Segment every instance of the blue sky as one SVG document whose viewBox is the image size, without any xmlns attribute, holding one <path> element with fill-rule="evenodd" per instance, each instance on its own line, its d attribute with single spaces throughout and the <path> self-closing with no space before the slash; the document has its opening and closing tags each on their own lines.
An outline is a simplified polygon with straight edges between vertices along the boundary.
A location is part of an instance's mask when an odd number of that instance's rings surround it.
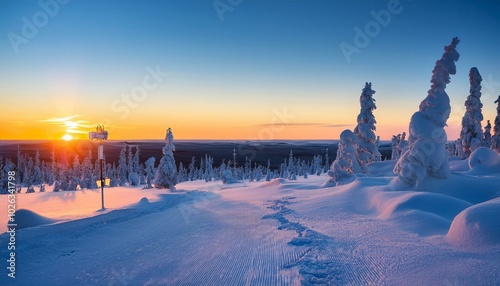
<svg viewBox="0 0 500 286">
<path fill-rule="evenodd" d="M 430 87 L 429 81 L 434 64 L 454 36 L 460 37 L 458 70 L 447 90 L 452 102 L 453 111 L 449 121 L 449 137 L 456 137 L 464 110 L 462 106 L 468 94 L 468 72 L 471 67 L 477 66 L 488 86 L 483 88 L 484 115 L 493 121 L 495 113 L 494 99 L 500 92 L 500 16 L 500 1 L 270 1 L 266 0 L 174 1 L 92 1 L 72 0 L 60 5 L 56 0 L 26 1 L 0 0 L 0 36 L 0 99 L 9 108 L 0 115 L 1 121 L 13 124 L 16 128 L 3 127 L 0 131 L 0 139 L 45 139 L 60 135 L 65 130 L 49 131 L 43 120 L 77 115 L 90 126 L 107 119 L 117 139 L 163 138 L 165 128 L 172 127 L 177 137 L 187 139 L 245 139 L 263 134 L 262 126 L 273 120 L 276 111 L 285 109 L 292 115 L 284 122 L 287 127 L 273 132 L 272 139 L 336 139 L 344 128 L 354 128 L 359 106 L 359 95 L 366 81 L 372 81 L 378 108 L 375 112 L 378 131 L 384 140 L 407 129 L 409 119 Z M 355 27 L 365 30 L 366 25 L 375 20 L 373 15 L 389 7 L 399 8 L 385 26 L 379 25 L 369 43 L 347 61 L 340 47 L 343 42 L 354 46 Z M 148 68 L 158 67 L 168 75 L 139 102 L 130 107 L 126 116 L 116 111 L 118 105 L 123 107 L 122 94 L 129 94 L 134 87 L 140 86 Z M 12 33 L 23 37 L 23 16 L 31 23 L 43 20 L 43 6 L 56 7 L 58 11 L 51 16 L 26 43 L 12 45 Z M 214 5 L 231 8 L 220 17 Z"/>
</svg>

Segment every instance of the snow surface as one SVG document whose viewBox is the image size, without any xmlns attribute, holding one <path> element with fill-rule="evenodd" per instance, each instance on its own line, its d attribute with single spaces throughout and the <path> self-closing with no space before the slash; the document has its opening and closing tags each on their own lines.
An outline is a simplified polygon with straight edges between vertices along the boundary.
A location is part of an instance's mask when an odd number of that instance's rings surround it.
<svg viewBox="0 0 500 286">
<path fill-rule="evenodd" d="M 396 178 L 390 171 L 396 161 L 383 161 L 363 166 L 367 176 L 357 178 L 349 184 L 333 187 L 321 187 L 329 177 L 325 174 L 297 180 L 275 179 L 269 182 L 244 182 L 232 184 L 198 181 L 178 184 L 175 191 L 121 187 L 105 189 L 107 211 L 100 212 L 100 191 L 52 192 L 17 195 L 18 209 L 25 209 L 24 215 L 27 219 L 46 217 L 36 226 L 24 228 L 16 231 L 16 257 L 18 261 L 15 280 L 8 278 L 2 265 L 0 285 L 498 285 L 500 280 L 500 198 L 500 173 L 480 173 L 477 163 L 472 163 L 472 170 L 452 172 L 448 178 L 429 180 L 417 189 L 408 189 L 390 183 Z M 9 236 L 4 232 L 0 237 L 0 257 L 5 261 Z M 482 158 L 485 152 L 479 148 L 469 159 Z M 1 208 L 6 210 L 6 197 L 1 197 Z"/>
</svg>

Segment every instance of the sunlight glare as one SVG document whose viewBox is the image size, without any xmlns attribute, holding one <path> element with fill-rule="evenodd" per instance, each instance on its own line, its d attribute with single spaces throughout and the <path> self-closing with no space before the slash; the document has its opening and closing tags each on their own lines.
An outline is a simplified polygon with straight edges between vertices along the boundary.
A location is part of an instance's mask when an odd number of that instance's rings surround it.
<svg viewBox="0 0 500 286">
<path fill-rule="evenodd" d="M 74 138 L 70 135 L 68 134 L 65 134 L 62 138 L 63 140 L 68 141 L 72 140 Z"/>
</svg>

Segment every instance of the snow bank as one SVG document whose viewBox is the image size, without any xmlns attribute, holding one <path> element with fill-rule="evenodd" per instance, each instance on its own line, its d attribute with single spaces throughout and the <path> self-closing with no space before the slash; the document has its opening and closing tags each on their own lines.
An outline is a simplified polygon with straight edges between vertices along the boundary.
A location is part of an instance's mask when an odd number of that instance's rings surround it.
<svg viewBox="0 0 500 286">
<path fill-rule="evenodd" d="M 376 208 L 380 214 L 380 218 L 394 221 L 403 229 L 414 232 L 422 236 L 441 234 L 446 234 L 454 217 L 472 204 L 463 200 L 441 194 L 425 192 L 384 192 L 372 197 L 372 201 Z"/>
<path fill-rule="evenodd" d="M 460 172 L 469 171 L 470 169 L 469 165 L 468 160 L 463 160 L 456 156 L 454 156 L 449 158 L 449 164 L 451 173 L 452 172 Z"/>
<path fill-rule="evenodd" d="M 492 200 L 479 204 L 473 206 L 466 209 L 456 216 L 452 223 L 449 231 L 446 237 L 449 242 L 458 246 L 477 247 L 481 248 L 493 245 L 500 245 L 500 197 Z"/>
<path fill-rule="evenodd" d="M 474 151 L 469 158 L 468 162 L 470 169 L 469 174 L 478 175 L 488 175 L 496 173 L 500 173 L 500 154 L 493 150 L 485 147 L 481 147 Z"/>
<path fill-rule="evenodd" d="M 53 219 L 45 217 L 34 212 L 26 209 L 20 209 L 15 212 L 15 217 L 17 225 L 17 229 L 21 229 L 26 228 L 33 227 L 41 225 L 49 224 L 57 222 L 58 220 Z"/>
</svg>

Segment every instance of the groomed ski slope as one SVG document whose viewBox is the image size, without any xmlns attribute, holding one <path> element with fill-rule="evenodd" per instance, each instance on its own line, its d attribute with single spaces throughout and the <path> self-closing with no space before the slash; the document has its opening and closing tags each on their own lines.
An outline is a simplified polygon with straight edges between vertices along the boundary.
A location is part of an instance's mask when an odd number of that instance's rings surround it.
<svg viewBox="0 0 500 286">
<path fill-rule="evenodd" d="M 81 201 L 98 209 L 100 205 L 99 192 L 76 192 L 73 200 L 56 199 L 44 200 L 46 196 L 67 196 L 69 192 L 18 194 L 18 201 L 26 203 L 21 206 L 34 212 L 25 216 L 43 216 L 58 222 L 17 230 L 17 268 L 15 280 L 7 277 L 3 266 L 0 285 L 491 285 L 500 285 L 500 240 L 492 230 L 487 241 L 475 240 L 467 244 L 457 243 L 456 236 L 463 237 L 466 229 L 456 228 L 454 234 L 448 232 L 456 216 L 480 208 L 484 201 L 498 209 L 499 174 L 479 177 L 453 173 L 449 180 L 434 183 L 444 195 L 434 192 L 395 190 L 390 183 L 392 177 L 383 174 L 389 163 L 383 162 L 371 166 L 367 173 L 379 172 L 379 177 L 361 177 L 349 184 L 332 188 L 321 188 L 328 176 L 313 176 L 295 181 L 276 179 L 269 182 L 240 183 L 224 185 L 220 182 L 187 182 L 177 185 L 177 191 L 120 188 L 106 189 L 107 203 L 114 206 L 105 212 L 73 211 L 79 215 L 71 220 L 66 214 Z M 498 224 L 487 212 L 478 212 L 485 216 L 477 225 L 492 221 L 494 230 Z M 5 233 L 0 236 L 0 245 L 6 246 L 8 237 Z M 1 257 L 9 257 L 5 246 L 0 251 Z M 475 196 L 465 189 L 473 184 Z M 480 192 L 480 202 L 470 202 L 465 199 L 477 199 Z M 454 188 L 460 199 L 450 195 Z M 132 198 L 132 205 L 124 196 Z M 465 223 L 462 219 L 455 224 Z"/>
</svg>

